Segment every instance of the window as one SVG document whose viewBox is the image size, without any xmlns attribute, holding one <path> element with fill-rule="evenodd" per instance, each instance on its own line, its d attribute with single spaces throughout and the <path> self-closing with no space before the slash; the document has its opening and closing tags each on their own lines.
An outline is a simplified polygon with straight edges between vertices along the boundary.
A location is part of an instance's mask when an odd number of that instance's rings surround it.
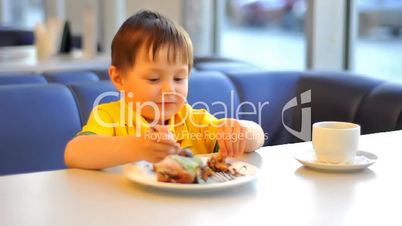
<svg viewBox="0 0 402 226">
<path fill-rule="evenodd" d="M 0 24 L 3 26 L 11 27 L 21 29 L 33 29 L 38 22 L 43 22 L 45 17 L 44 7 L 43 4 L 43 0 L 4 0 L 0 3 L 1 11 L 1 19 Z"/>
<path fill-rule="evenodd" d="M 402 81 L 402 0 L 358 0 L 356 5 L 357 9 L 358 32 L 355 44 L 355 60 L 354 68 L 356 72 L 383 79 L 398 81 Z"/>
<path fill-rule="evenodd" d="M 224 20 L 221 33 L 220 48 L 221 55 L 228 57 L 242 60 L 253 64 L 267 70 L 303 70 L 305 67 L 305 50 L 304 27 L 304 20 L 307 6 L 305 0 L 227 0 L 225 6 Z"/>
</svg>

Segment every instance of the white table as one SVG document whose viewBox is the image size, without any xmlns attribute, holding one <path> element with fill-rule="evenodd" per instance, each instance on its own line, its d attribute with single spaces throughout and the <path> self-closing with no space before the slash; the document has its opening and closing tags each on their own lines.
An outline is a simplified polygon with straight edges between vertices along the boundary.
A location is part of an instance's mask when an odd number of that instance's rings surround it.
<svg viewBox="0 0 402 226">
<path fill-rule="evenodd" d="M 302 167 L 293 157 L 294 153 L 309 149 L 312 143 L 303 143 L 261 148 L 256 155 L 247 156 L 248 160 L 258 165 L 262 162 L 260 178 L 253 184 L 219 192 L 199 194 L 183 194 L 153 190 L 133 184 L 120 174 L 98 171 L 66 170 L 0 177 L 0 225 L 8 226 L 15 225 L 98 225 L 175 225 L 179 226 L 198 225 L 232 225 L 297 225 L 316 226 L 369 225 L 402 225 L 401 207 L 402 203 L 402 165 L 402 131 L 363 136 L 361 140 L 361 149 L 378 155 L 378 161 L 368 169 L 356 173 L 338 174 L 313 171 Z"/>
<path fill-rule="evenodd" d="M 0 47 L 0 73 L 30 72 L 35 72 L 39 73 L 47 71 L 77 70 L 96 69 L 102 69 L 106 68 L 111 64 L 110 55 L 106 54 L 100 54 L 90 58 L 84 57 L 80 51 L 75 51 L 70 54 L 61 54 L 42 59 L 38 59 L 36 55 L 36 50 L 34 46 L 22 46 L 18 47 Z"/>
</svg>

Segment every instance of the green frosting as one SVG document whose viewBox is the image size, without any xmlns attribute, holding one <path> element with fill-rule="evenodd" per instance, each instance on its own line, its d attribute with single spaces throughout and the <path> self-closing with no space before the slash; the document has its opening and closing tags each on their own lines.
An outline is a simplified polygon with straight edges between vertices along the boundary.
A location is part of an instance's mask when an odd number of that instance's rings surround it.
<svg viewBox="0 0 402 226">
<path fill-rule="evenodd" d="M 179 163 L 184 169 L 185 170 L 192 173 L 195 173 L 198 168 L 202 165 L 202 160 L 197 157 L 187 157 L 176 155 L 171 156 L 171 158 Z"/>
</svg>

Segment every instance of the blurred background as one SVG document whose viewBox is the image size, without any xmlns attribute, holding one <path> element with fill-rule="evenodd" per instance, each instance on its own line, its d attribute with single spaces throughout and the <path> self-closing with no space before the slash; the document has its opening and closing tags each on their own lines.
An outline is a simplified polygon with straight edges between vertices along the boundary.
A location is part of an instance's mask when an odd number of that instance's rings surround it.
<svg viewBox="0 0 402 226">
<path fill-rule="evenodd" d="M 305 69 L 306 56 L 305 26 L 308 4 L 307 0 L 228 0 L 225 5 L 226 11 L 221 43 L 223 55 L 230 56 L 252 62 L 264 68 L 281 70 L 288 69 Z M 355 4 L 357 27 L 354 51 L 354 72 L 372 75 L 389 79 L 400 79 L 402 75 L 402 0 L 356 0 Z M 252 48 L 251 43 L 259 48 Z"/>
<path fill-rule="evenodd" d="M 402 79 L 402 0 L 205 0 L 177 0 L 165 1 L 151 0 L 147 1 L 131 0 L 86 0 L 82 1 L 68 0 L 0 0 L 0 49 L 0 57 L 6 58 L 4 47 L 23 45 L 30 45 L 34 43 L 32 32 L 38 23 L 44 23 L 48 17 L 58 17 L 69 21 L 75 49 L 82 48 L 81 38 L 83 32 L 82 17 L 84 8 L 93 7 L 97 13 L 97 28 L 98 51 L 108 54 L 112 37 L 121 23 L 129 16 L 142 8 L 149 8 L 159 11 L 185 27 L 191 35 L 197 55 L 215 55 L 237 59 L 248 62 L 268 70 L 298 70 L 311 69 L 346 70 L 375 77 L 396 81 Z M 10 31 L 28 32 L 19 38 L 9 36 Z M 314 61 L 321 59 L 327 60 L 323 65 L 330 65 L 333 61 L 333 66 L 314 66 Z M 340 55 L 340 63 L 334 62 L 332 58 L 324 59 L 328 55 Z M 339 54 L 330 48 L 342 48 Z M 314 44 L 328 40 L 324 46 Z M 321 55 L 313 52 L 323 48 Z M 330 46 L 327 51 L 325 45 Z M 324 33 L 319 32 L 324 29 Z"/>
</svg>

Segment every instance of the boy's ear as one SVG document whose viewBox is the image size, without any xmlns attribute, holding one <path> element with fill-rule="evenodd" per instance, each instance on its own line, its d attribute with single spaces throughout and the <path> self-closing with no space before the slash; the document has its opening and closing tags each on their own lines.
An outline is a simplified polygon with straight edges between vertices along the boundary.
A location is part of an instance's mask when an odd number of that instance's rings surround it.
<svg viewBox="0 0 402 226">
<path fill-rule="evenodd" d="M 123 90 L 123 81 L 121 73 L 115 66 L 111 65 L 109 68 L 109 76 L 111 81 L 118 90 Z"/>
</svg>

